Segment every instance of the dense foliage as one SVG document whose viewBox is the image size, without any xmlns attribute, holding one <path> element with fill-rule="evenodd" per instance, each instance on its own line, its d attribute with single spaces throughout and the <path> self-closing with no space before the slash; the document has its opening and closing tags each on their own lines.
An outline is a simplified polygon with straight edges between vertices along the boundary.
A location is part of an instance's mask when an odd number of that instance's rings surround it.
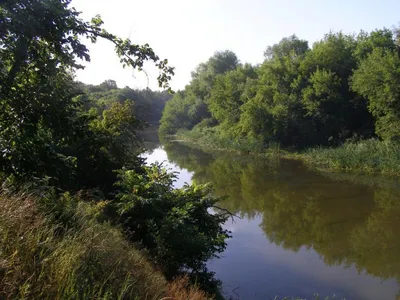
<svg viewBox="0 0 400 300">
<path fill-rule="evenodd" d="M 140 174 L 131 170 L 127 171 L 120 171 L 120 180 L 118 184 L 122 189 L 118 195 L 116 201 L 122 224 L 127 230 L 132 239 L 139 241 L 151 252 L 166 275 L 171 277 L 185 270 L 191 270 L 196 273 L 206 270 L 205 262 L 225 249 L 225 239 L 228 235 L 227 231 L 222 229 L 220 225 L 225 222 L 227 218 L 224 214 L 210 214 L 209 210 L 221 199 L 210 197 L 211 191 L 210 187 L 206 185 L 186 185 L 180 189 L 173 189 L 173 183 L 176 176 L 161 169 L 159 165 L 155 165 L 146 169 L 146 173 Z"/>
<path fill-rule="evenodd" d="M 89 53 L 82 39 L 94 42 L 100 37 L 113 43 L 122 65 L 142 70 L 144 61 L 151 60 L 161 72 L 158 78 L 160 87 L 169 90 L 168 82 L 173 74 L 173 68 L 169 67 L 167 60 L 161 60 L 148 45 L 136 45 L 115 36 L 104 29 L 102 21 L 98 15 L 90 22 L 83 21 L 76 10 L 70 6 L 70 0 L 7 0 L 0 3 L 0 176 L 7 184 L 16 187 L 29 186 L 39 190 L 42 198 L 50 191 L 55 191 L 44 206 L 55 215 L 54 225 L 60 228 L 59 234 L 67 232 L 74 223 L 68 213 L 69 205 L 64 197 L 58 195 L 67 191 L 72 195 L 78 192 L 85 195 L 84 200 L 101 201 L 105 206 L 101 220 L 107 220 L 117 227 L 121 227 L 127 238 L 145 247 L 153 262 L 170 278 L 189 272 L 200 282 L 200 274 L 208 275 L 204 262 L 225 248 L 225 239 L 229 234 L 220 227 L 227 216 L 223 213 L 211 213 L 210 209 L 216 200 L 209 197 L 210 188 L 199 186 L 188 187 L 178 190 L 173 190 L 173 175 L 169 175 L 159 165 L 146 167 L 143 159 L 139 156 L 141 149 L 138 133 L 147 123 L 157 123 L 165 101 L 168 97 L 167 92 L 136 91 L 129 88 L 119 89 L 111 79 L 98 86 L 88 86 L 74 81 L 74 70 L 82 67 L 79 63 L 82 59 L 90 61 Z M 102 279 L 89 272 L 85 283 Z M 217 63 L 214 68 L 226 68 Z M 25 297 L 35 296 L 28 291 Z M 69 296 L 61 291 L 60 297 Z"/>
<path fill-rule="evenodd" d="M 89 107 L 94 107 L 101 112 L 110 107 L 114 102 L 118 102 L 122 104 L 126 102 L 131 102 L 133 105 L 133 113 L 137 119 L 146 124 L 143 125 L 152 125 L 156 126 L 159 123 L 166 101 L 171 98 L 171 94 L 166 90 L 160 92 L 147 89 L 140 90 L 136 89 L 132 89 L 129 87 L 119 88 L 114 80 L 107 80 L 98 85 L 90 85 L 80 84 L 84 94 L 80 96 L 85 98 Z"/>
<path fill-rule="evenodd" d="M 228 51 L 218 52 L 205 63 L 201 64 L 184 90 L 176 94 L 166 105 L 161 122 L 160 133 L 165 134 L 173 134 L 182 129 L 191 130 L 199 135 L 207 135 L 225 145 L 227 141 L 231 141 L 233 145 L 238 143 L 253 144 L 255 148 L 266 148 L 272 144 L 279 144 L 285 147 L 303 148 L 318 145 L 338 145 L 351 138 L 368 138 L 376 136 L 388 140 L 393 140 L 399 137 L 398 111 L 400 78 L 399 68 L 400 64 L 398 34 L 386 28 L 369 33 L 363 32 L 356 36 L 330 32 L 310 48 L 307 41 L 299 39 L 295 35 L 282 39 L 278 44 L 268 47 L 264 54 L 266 58 L 261 65 L 253 66 L 239 63 L 237 59 L 233 60 L 234 54 Z M 227 67 L 218 69 L 213 67 L 215 63 Z"/>
</svg>

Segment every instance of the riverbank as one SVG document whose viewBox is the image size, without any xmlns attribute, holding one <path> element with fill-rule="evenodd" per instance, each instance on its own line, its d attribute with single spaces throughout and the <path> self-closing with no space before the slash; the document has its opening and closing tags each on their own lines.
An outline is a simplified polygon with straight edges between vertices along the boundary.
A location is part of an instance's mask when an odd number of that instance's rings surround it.
<svg viewBox="0 0 400 300">
<path fill-rule="evenodd" d="M 203 150 L 217 150 L 230 151 L 247 154 L 258 155 L 264 155 L 270 157 L 277 157 L 300 160 L 310 167 L 330 171 L 340 171 L 364 173 L 370 174 L 374 173 L 378 173 L 396 176 L 400 176 L 400 144 L 395 142 L 381 141 L 374 139 L 364 140 L 356 142 L 347 142 L 340 146 L 328 148 L 324 147 L 312 148 L 301 151 L 297 151 L 293 149 L 283 149 L 276 143 L 272 143 L 265 145 L 254 139 L 235 138 L 226 136 L 222 137 L 211 129 L 187 131 L 181 130 L 174 136 L 178 139 L 190 143 Z"/>
<path fill-rule="evenodd" d="M 99 219 L 105 203 L 101 202 L 94 204 L 77 200 L 65 194 L 55 206 L 47 210 L 44 199 L 33 195 L 9 193 L 1 190 L 0 197 L 0 278 L 0 299 L 11 299 L 40 299 L 44 298 L 58 299 L 62 298 L 85 299 L 161 299 L 166 296 L 175 299 L 207 299 L 206 295 L 193 286 L 189 287 L 188 282 L 181 278 L 169 283 L 161 273 L 152 266 L 145 254 L 125 239 L 120 229 Z"/>
</svg>

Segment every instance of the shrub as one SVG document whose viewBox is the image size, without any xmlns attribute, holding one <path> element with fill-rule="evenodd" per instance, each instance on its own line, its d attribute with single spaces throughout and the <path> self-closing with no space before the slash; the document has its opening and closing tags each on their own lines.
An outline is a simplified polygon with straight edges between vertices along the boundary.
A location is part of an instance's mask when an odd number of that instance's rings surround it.
<svg viewBox="0 0 400 300">
<path fill-rule="evenodd" d="M 145 168 L 145 174 L 139 174 L 131 170 L 119 171 L 120 180 L 118 184 L 121 190 L 117 197 L 115 205 L 119 214 L 119 219 L 127 233 L 133 241 L 142 243 L 149 251 L 157 264 L 168 278 L 187 272 L 203 281 L 207 272 L 205 265 L 206 261 L 223 251 L 226 246 L 225 239 L 229 236 L 229 232 L 223 229 L 221 225 L 227 220 L 228 216 L 225 212 L 212 212 L 214 205 L 221 199 L 210 197 L 211 187 L 207 185 L 186 185 L 180 189 L 173 189 L 173 183 L 176 175 L 168 173 L 161 165 L 155 164 Z"/>
</svg>

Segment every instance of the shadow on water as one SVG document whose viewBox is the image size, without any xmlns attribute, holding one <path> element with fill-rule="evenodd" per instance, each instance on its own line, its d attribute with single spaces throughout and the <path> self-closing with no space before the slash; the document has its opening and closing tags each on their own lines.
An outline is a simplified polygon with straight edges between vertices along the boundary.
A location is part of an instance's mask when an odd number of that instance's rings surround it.
<svg viewBox="0 0 400 300">
<path fill-rule="evenodd" d="M 310 297 L 315 291 L 324 296 L 334 294 L 349 299 L 398 299 L 400 276 L 400 191 L 398 178 L 363 176 L 337 173 L 331 174 L 322 174 L 306 169 L 300 162 L 287 160 L 268 160 L 264 158 L 223 152 L 204 152 L 180 143 L 163 142 L 163 147 L 169 162 L 186 171 L 187 180 L 199 183 L 211 182 L 218 196 L 228 195 L 227 199 L 220 205 L 242 217 L 236 224 L 226 224 L 233 232 L 233 239 L 229 241 L 227 250 L 222 259 L 210 262 L 210 266 L 224 283 L 225 291 L 232 299 L 267 299 L 276 295 Z"/>
</svg>

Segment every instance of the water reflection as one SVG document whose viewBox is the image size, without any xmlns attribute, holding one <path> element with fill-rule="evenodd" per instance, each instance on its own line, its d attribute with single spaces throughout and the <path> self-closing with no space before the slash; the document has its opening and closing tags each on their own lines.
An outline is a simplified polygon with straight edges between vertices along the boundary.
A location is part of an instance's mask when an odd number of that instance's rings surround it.
<svg viewBox="0 0 400 300">
<path fill-rule="evenodd" d="M 225 291 L 231 298 L 250 299 L 268 299 L 276 295 L 310 297 L 315 291 L 324 296 L 335 294 L 348 299 L 396 299 L 400 280 L 400 194 L 397 179 L 373 180 L 369 177 L 358 177 L 345 174 L 333 174 L 326 176 L 308 170 L 297 162 L 285 160 L 268 160 L 258 157 L 219 152 L 206 153 L 178 143 L 165 143 L 159 154 L 166 153 L 171 167 L 184 171 L 180 178 L 180 182 L 193 180 L 198 183 L 212 182 L 217 195 L 230 196 L 220 205 L 243 217 L 234 224 L 226 224 L 234 232 L 223 258 L 211 262 L 210 266 L 224 283 Z M 157 155 L 150 155 L 155 160 Z"/>
</svg>

